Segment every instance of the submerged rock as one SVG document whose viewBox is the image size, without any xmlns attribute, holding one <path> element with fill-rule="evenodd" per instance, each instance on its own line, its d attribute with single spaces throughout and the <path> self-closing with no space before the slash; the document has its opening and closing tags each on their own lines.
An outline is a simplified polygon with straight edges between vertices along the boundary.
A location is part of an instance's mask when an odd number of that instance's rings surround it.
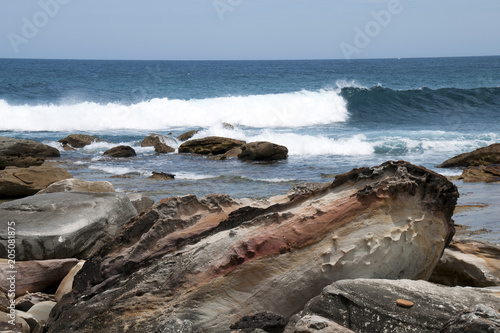
<svg viewBox="0 0 500 333">
<path fill-rule="evenodd" d="M 223 195 L 211 195 L 200 199 L 193 195 L 162 200 L 127 223 L 121 234 L 113 239 L 86 263 L 75 279 L 72 292 L 64 297 L 54 309 L 48 323 L 48 332 L 92 332 L 103 329 L 108 333 L 138 330 L 152 332 L 171 322 L 191 323 L 192 331 L 217 332 L 226 331 L 243 317 L 269 311 L 286 319 L 302 309 L 307 301 L 320 293 L 324 287 L 338 280 L 356 277 L 428 279 L 454 232 L 451 218 L 458 195 L 457 188 L 444 177 L 429 170 L 402 161 L 385 163 L 378 167 L 357 169 L 337 177 L 330 185 L 290 198 L 286 195 L 272 201 L 242 199 L 238 201 Z"/>
<path fill-rule="evenodd" d="M 17 139 L 0 136 L 0 170 L 4 169 L 8 166 L 13 166 L 22 168 L 26 168 L 32 166 L 37 166 L 42 165 L 46 157 L 59 157 L 60 153 L 56 148 L 31 140 Z"/>
<path fill-rule="evenodd" d="M 63 180 L 53 183 L 46 188 L 36 193 L 37 195 L 42 194 L 48 193 L 65 192 L 73 191 L 74 192 L 93 192 L 97 193 L 106 192 L 116 192 L 113 186 L 110 182 L 104 181 L 83 181 L 85 180 L 71 178 Z"/>
<path fill-rule="evenodd" d="M 125 222 L 138 213 L 124 194 L 112 193 L 66 192 L 39 195 L 0 204 L 0 225 L 7 225 L 7 221 L 14 221 L 16 230 L 16 260 L 21 261 L 72 258 L 85 259 L 95 253 L 118 233 Z M 7 258 L 7 242 L 3 240 L 0 244 L 0 258 Z M 0 239 L 7 240 L 7 227 L 0 231 Z"/>
<path fill-rule="evenodd" d="M 166 173 L 162 172 L 152 172 L 152 175 L 148 178 L 159 180 L 171 180 L 175 179 L 175 175 L 173 174 Z"/>
<path fill-rule="evenodd" d="M 269 142 L 260 141 L 262 142 L 253 142 L 245 144 L 241 148 L 241 152 L 238 156 L 238 158 L 243 160 L 258 161 L 272 161 L 286 159 L 288 155 L 288 150 L 286 147 Z"/>
<path fill-rule="evenodd" d="M 4 170 L 0 171 L 0 198 L 18 198 L 33 195 L 46 188 L 52 184 L 61 180 L 72 178 L 72 177 L 66 170 L 46 164 L 39 166 L 33 166 L 26 168 L 21 168 L 9 167 Z"/>
<path fill-rule="evenodd" d="M 444 325 L 458 312 L 480 303 L 484 303 L 496 307 L 500 307 L 500 298 L 495 297 L 469 288 L 439 286 L 425 281 L 372 279 L 351 279 L 336 282 L 325 288 L 320 295 L 312 299 L 299 314 L 293 316 L 286 328 L 284 333 L 292 333 L 297 322 L 306 316 L 316 315 L 335 322 L 358 333 L 386 332 L 425 333 L 435 332 L 439 333 Z M 415 303 L 410 309 L 398 306 L 396 302 L 398 298 L 408 299 Z"/>
<path fill-rule="evenodd" d="M 209 137 L 187 141 L 182 144 L 181 145 L 178 150 L 179 153 L 188 153 L 206 155 L 217 155 L 225 153 L 233 148 L 242 146 L 246 142 L 239 140 L 221 137 L 211 136 L 213 137 Z"/>
<path fill-rule="evenodd" d="M 462 167 L 477 166 L 484 166 L 492 164 L 500 164 L 500 143 L 496 143 L 489 146 L 480 148 L 475 150 L 471 152 L 461 154 L 447 160 L 441 164 L 436 167 L 442 168 Z"/>
<path fill-rule="evenodd" d="M 110 149 L 105 151 L 102 156 L 107 156 L 120 158 L 127 157 L 132 157 L 136 156 L 136 152 L 135 151 L 132 147 L 123 145 L 119 145 L 121 146 L 114 147 Z"/>
<path fill-rule="evenodd" d="M 89 135 L 81 134 L 72 134 L 70 135 L 69 135 L 65 138 L 58 141 L 59 142 L 63 144 L 63 146 L 68 145 L 73 148 L 82 148 L 95 142 L 101 142 L 105 141 L 101 139 L 100 138 Z"/>
</svg>

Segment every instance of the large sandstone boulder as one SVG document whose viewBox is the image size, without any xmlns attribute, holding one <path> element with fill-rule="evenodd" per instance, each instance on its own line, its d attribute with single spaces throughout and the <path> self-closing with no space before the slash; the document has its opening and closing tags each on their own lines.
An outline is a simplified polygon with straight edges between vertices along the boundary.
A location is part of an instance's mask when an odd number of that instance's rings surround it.
<svg viewBox="0 0 500 333">
<path fill-rule="evenodd" d="M 83 181 L 85 180 L 71 178 L 63 180 L 53 183 L 46 188 L 36 193 L 37 195 L 42 194 L 48 193 L 65 192 L 73 191 L 74 192 L 93 192 L 97 193 L 108 192 L 116 192 L 113 186 L 110 182 L 104 181 Z"/>
<path fill-rule="evenodd" d="M 288 155 L 288 150 L 286 147 L 269 142 L 259 141 L 261 142 L 253 142 L 245 144 L 241 148 L 241 152 L 238 156 L 238 158 L 243 160 L 260 161 L 270 161 L 286 159 Z"/>
<path fill-rule="evenodd" d="M 439 286 L 425 281 L 397 280 L 350 279 L 336 282 L 325 288 L 320 295 L 312 299 L 299 314 L 293 316 L 284 333 L 292 333 L 297 322 L 306 316 L 316 315 L 335 322 L 358 333 L 388 332 L 401 333 L 439 333 L 445 324 L 459 312 L 477 304 L 483 303 L 495 307 L 500 307 L 500 298 L 468 288 Z M 411 308 L 407 308 L 397 305 L 397 299 L 409 300 L 415 304 Z"/>
<path fill-rule="evenodd" d="M 88 332 L 161 331 L 172 323 L 192 327 L 193 332 L 224 332 L 243 317 L 265 312 L 273 313 L 287 319 L 302 309 L 306 302 L 334 281 L 349 278 L 392 278 L 428 279 L 454 232 L 451 218 L 458 195 L 456 187 L 443 176 L 400 160 L 400 162 L 388 162 L 376 167 L 357 169 L 339 176 L 329 185 L 292 198 L 286 196 L 272 201 L 243 199 L 238 201 L 223 195 L 211 195 L 200 199 L 193 195 L 162 200 L 127 223 L 122 232 L 85 263 L 73 282 L 73 292 L 65 296 L 54 309 L 48 323 L 48 332 Z"/>
<path fill-rule="evenodd" d="M 103 156 L 107 156 L 120 158 L 127 157 L 132 157 L 136 156 L 136 152 L 135 151 L 132 147 L 123 145 L 120 145 L 107 150 L 103 153 Z"/>
<path fill-rule="evenodd" d="M 181 145 L 178 150 L 179 153 L 188 153 L 206 155 L 216 155 L 223 154 L 233 148 L 242 146 L 246 142 L 239 140 L 221 137 L 211 136 L 213 137 L 209 137 L 187 141 L 182 144 Z"/>
<path fill-rule="evenodd" d="M 500 143 L 496 143 L 489 146 L 480 148 L 475 150 L 471 152 L 461 154 L 447 160 L 441 164 L 436 167 L 444 168 L 458 167 L 479 166 L 484 166 L 492 164 L 500 164 Z"/>
<path fill-rule="evenodd" d="M 13 166 L 25 168 L 31 166 L 37 166 L 43 164 L 45 158 L 50 157 L 59 157 L 60 153 L 57 149 L 35 141 L 5 137 L 0 136 L 0 170 L 4 169 L 8 166 Z"/>
<path fill-rule="evenodd" d="M 430 279 L 430 281 L 450 286 L 468 286 L 477 287 L 500 286 L 500 246 L 496 244 L 469 238 L 461 238 L 453 241 L 446 249 Z"/>
<path fill-rule="evenodd" d="M 100 138 L 89 135 L 81 134 L 72 134 L 70 135 L 69 135 L 65 138 L 58 141 L 64 145 L 68 145 L 74 148 L 82 148 L 95 142 L 101 142 L 105 140 L 100 139 Z"/>
<path fill-rule="evenodd" d="M 16 260 L 21 261 L 72 258 L 85 259 L 95 253 L 105 244 L 111 241 L 125 223 L 138 213 L 124 194 L 112 193 L 66 192 L 39 195 L 0 204 L 0 225 L 6 225 L 10 221 L 14 221 L 16 230 Z M 3 240 L 0 244 L 0 258 L 7 258 L 7 242 Z M 7 227 L 0 231 L 0 239 L 7 240 Z"/>
<path fill-rule="evenodd" d="M 15 265 L 16 275 L 16 289 L 15 291 L 16 297 L 23 295 L 27 292 L 33 293 L 41 291 L 50 286 L 60 282 L 79 261 L 76 259 L 62 259 L 58 260 L 28 261 L 16 261 Z M 9 282 L 7 278 L 12 270 L 7 259 L 0 259 L 0 285 L 6 289 L 9 289 Z"/>
<path fill-rule="evenodd" d="M 72 176 L 64 169 L 45 164 L 40 166 L 33 166 L 26 168 L 9 167 L 4 170 L 0 171 L 0 198 L 17 198 L 36 194 L 37 192 L 46 188 L 50 185 L 61 180 L 72 178 Z"/>
</svg>

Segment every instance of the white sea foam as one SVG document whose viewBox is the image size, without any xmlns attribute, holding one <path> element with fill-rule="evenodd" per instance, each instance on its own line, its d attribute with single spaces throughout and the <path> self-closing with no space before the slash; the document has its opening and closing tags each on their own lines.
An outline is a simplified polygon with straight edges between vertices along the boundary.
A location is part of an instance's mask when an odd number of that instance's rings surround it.
<svg viewBox="0 0 500 333">
<path fill-rule="evenodd" d="M 88 168 L 93 170 L 100 171 L 114 175 L 136 174 L 147 176 L 152 174 L 151 171 L 144 170 L 127 167 L 117 166 L 112 166 L 97 164 L 92 164 L 94 165 L 89 165 L 89 167 Z"/>
<path fill-rule="evenodd" d="M 335 90 L 319 90 L 277 94 L 238 96 L 186 100 L 154 99 L 131 105 L 124 105 L 115 103 L 101 104 L 90 102 L 68 105 L 10 105 L 4 100 L 0 100 L 0 130 L 47 131 L 95 131 L 125 129 L 156 130 L 182 126 L 197 126 L 206 127 L 223 122 L 253 127 L 297 127 L 346 121 L 348 117 L 346 102 Z"/>
<path fill-rule="evenodd" d="M 188 172 L 174 172 L 175 178 L 175 179 L 192 180 L 198 180 L 205 179 L 216 178 L 219 176 L 201 174 L 197 174 Z"/>
</svg>

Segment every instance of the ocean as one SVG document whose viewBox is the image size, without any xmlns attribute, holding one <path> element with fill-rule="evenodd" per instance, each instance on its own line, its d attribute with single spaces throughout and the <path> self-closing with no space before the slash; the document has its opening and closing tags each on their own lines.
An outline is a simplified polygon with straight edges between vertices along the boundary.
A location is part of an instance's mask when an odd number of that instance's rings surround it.
<svg viewBox="0 0 500 333">
<path fill-rule="evenodd" d="M 237 198 L 245 197 L 262 198 L 285 193 L 297 182 L 330 182 L 335 175 L 357 167 L 377 165 L 388 160 L 406 160 L 448 176 L 459 175 L 461 170 L 435 168 L 438 164 L 453 156 L 500 141 L 500 57 L 443 58 L 355 60 L 241 61 L 115 61 L 0 59 L 0 135 L 39 141 L 61 149 L 60 163 L 77 179 L 110 181 L 118 191 L 146 193 L 156 200 L 166 197 L 193 194 L 225 193 Z M 176 154 L 156 155 L 152 147 L 140 147 L 141 140 L 151 133 L 166 134 L 172 147 L 179 147 L 178 135 L 192 129 L 201 130 L 194 138 L 215 135 L 251 141 L 269 141 L 289 147 L 289 159 L 275 163 L 250 163 L 237 160 L 215 161 L 199 156 Z M 478 237 L 500 243 L 500 194 L 498 184 L 469 184 L 457 181 L 461 195 L 460 205 L 488 205 L 456 214 L 454 220 L 475 230 L 486 229 L 491 231 Z M 63 151 L 57 141 L 73 133 L 91 134 L 107 140 L 75 151 Z M 101 157 L 104 151 L 119 144 L 131 145 L 136 151 L 138 157 L 112 160 Z M 176 174 L 175 181 L 162 181 L 148 179 L 153 171 Z M 233 124 L 233 130 L 222 127 L 223 122 Z"/>
</svg>

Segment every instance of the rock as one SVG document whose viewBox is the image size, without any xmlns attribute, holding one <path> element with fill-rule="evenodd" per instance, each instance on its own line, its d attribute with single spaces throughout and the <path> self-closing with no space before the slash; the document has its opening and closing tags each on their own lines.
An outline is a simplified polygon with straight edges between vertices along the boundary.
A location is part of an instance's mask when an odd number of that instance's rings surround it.
<svg viewBox="0 0 500 333">
<path fill-rule="evenodd" d="M 73 148 L 82 148 L 95 142 L 101 142 L 105 141 L 101 139 L 100 138 L 89 135 L 79 134 L 72 134 L 70 135 L 69 135 L 65 138 L 58 141 L 59 142 L 63 144 L 63 146 L 68 145 Z"/>
<path fill-rule="evenodd" d="M 199 130 L 191 130 L 189 131 L 184 133 L 178 136 L 177 139 L 181 141 L 186 141 L 192 138 L 195 134 L 199 132 Z"/>
<path fill-rule="evenodd" d="M 397 298 L 396 303 L 398 306 L 406 308 L 410 308 L 414 306 L 414 303 L 410 301 L 402 299 L 398 299 Z"/>
<path fill-rule="evenodd" d="M 154 200 L 145 194 L 141 193 L 128 193 L 127 196 L 131 202 L 132 204 L 139 213 L 149 208 L 154 205 Z"/>
<path fill-rule="evenodd" d="M 457 177 L 458 180 L 462 180 L 466 182 L 495 182 L 500 181 L 500 165 L 489 165 L 485 166 L 474 166 L 468 167 L 463 171 L 461 176 Z"/>
<path fill-rule="evenodd" d="M 17 310 L 23 311 L 26 312 L 32 307 L 36 304 L 47 301 L 55 301 L 55 299 L 54 295 L 42 293 L 41 292 L 37 292 L 35 293 L 26 293 L 26 294 L 19 297 L 15 300 L 15 305 Z"/>
<path fill-rule="evenodd" d="M 7 225 L 7 221 L 14 221 L 16 230 L 16 261 L 74 258 L 85 259 L 95 253 L 105 244 L 109 242 L 129 219 L 138 213 L 124 194 L 114 193 L 63 192 L 39 195 L 0 204 L 0 225 Z M 7 258 L 7 242 L 3 240 L 0 244 L 0 258 Z M 0 239 L 7 240 L 7 227 L 0 231 Z"/>
<path fill-rule="evenodd" d="M 462 332 L 473 333 L 500 332 L 500 313 L 498 309 L 484 304 L 478 304 L 463 311 L 451 320 L 445 324 L 440 333 L 464 333 Z"/>
<path fill-rule="evenodd" d="M 250 316 L 246 316 L 242 318 L 236 323 L 230 326 L 231 329 L 261 329 L 267 332 L 272 333 L 281 333 L 285 327 L 286 323 L 285 319 L 281 316 L 273 313 L 267 312 L 263 312 Z"/>
<path fill-rule="evenodd" d="M 60 260 L 30 261 L 22 261 L 16 260 L 15 267 L 17 272 L 16 277 L 16 298 L 28 292 L 37 292 L 42 291 L 46 288 L 54 284 L 59 283 L 78 262 L 78 259 L 62 259 Z M 7 259 L 0 259 L 0 284 L 4 289 L 9 289 L 9 282 L 7 279 L 10 270 Z"/>
<path fill-rule="evenodd" d="M 354 333 L 353 331 L 346 328 L 329 319 L 316 315 L 306 315 L 298 320 L 293 326 L 289 325 L 286 328 L 285 333 L 308 333 L 312 332 L 325 333 Z"/>
<path fill-rule="evenodd" d="M 156 144 L 161 143 L 165 143 L 165 138 L 163 135 L 155 134 L 157 133 L 153 133 L 149 135 L 149 136 L 142 140 L 141 145 L 141 147 L 150 147 L 148 146 L 154 147 Z"/>
<path fill-rule="evenodd" d="M 41 194 L 61 192 L 67 192 L 71 191 L 76 192 L 92 192 L 96 193 L 115 192 L 113 185 L 107 181 L 85 181 L 80 179 L 76 179 L 72 178 L 59 181 L 53 183 L 46 188 L 35 194 Z"/>
<path fill-rule="evenodd" d="M 55 294 L 55 300 L 56 302 L 60 301 L 63 296 L 72 291 L 73 287 L 73 283 L 75 275 L 80 271 L 83 266 L 85 262 L 86 261 L 80 261 L 79 263 L 72 268 L 68 274 L 64 277 L 59 286 Z"/>
<path fill-rule="evenodd" d="M 166 153 L 170 153 L 175 152 L 175 149 L 163 143 L 156 143 L 154 146 L 155 152 L 159 154 Z"/>
<path fill-rule="evenodd" d="M 500 143 L 496 143 L 489 146 L 480 148 L 475 150 L 471 152 L 461 154 L 449 159 L 437 166 L 441 168 L 463 167 L 476 166 L 484 166 L 492 164 L 500 164 Z"/>
<path fill-rule="evenodd" d="M 500 286 L 500 246 L 498 245 L 470 238 L 462 238 L 453 240 L 444 253 L 432 275 L 430 281 L 450 286 L 468 286 L 477 287 Z"/>
<path fill-rule="evenodd" d="M 0 286 L 0 312 L 8 312 L 7 307 L 9 306 L 10 302 L 10 301 L 7 295 L 7 289 L 5 289 Z"/>
<path fill-rule="evenodd" d="M 234 130 L 234 126 L 232 124 L 225 122 L 224 123 L 223 121 L 222 126 L 225 129 Z"/>
<path fill-rule="evenodd" d="M 468 288 L 439 286 L 425 281 L 399 280 L 350 279 L 337 282 L 325 288 L 321 294 L 310 301 L 302 311 L 291 319 L 285 332 L 292 332 L 288 327 L 294 327 L 299 320 L 306 316 L 317 315 L 329 319 L 358 333 L 385 332 L 414 332 L 418 333 L 433 332 L 438 333 L 445 323 L 458 312 L 479 303 L 484 303 L 496 307 L 500 306 L 500 299 L 496 297 Z M 397 307 L 396 300 L 400 298 L 414 301 L 415 305 L 410 308 Z"/>
<path fill-rule="evenodd" d="M 47 320 L 52 309 L 56 304 L 56 302 L 49 301 L 45 301 L 45 302 L 38 303 L 33 306 L 28 312 L 30 314 L 35 318 L 37 322 L 43 321 Z"/>
<path fill-rule="evenodd" d="M 157 180 L 173 180 L 175 177 L 175 175 L 162 172 L 152 172 L 152 174 L 149 178 Z"/>
<path fill-rule="evenodd" d="M 4 169 L 8 166 L 12 166 L 24 168 L 32 166 L 38 166 L 43 164 L 45 158 L 50 157 L 60 157 L 60 152 L 55 148 L 35 141 L 29 140 L 17 139 L 0 136 L 0 170 Z"/>
<path fill-rule="evenodd" d="M 0 312 L 0 332 L 11 333 L 30 333 L 31 331 L 30 327 L 26 321 L 20 317 L 14 315 L 13 314 L 11 318 L 7 313 Z M 8 321 L 15 320 L 15 324 L 14 326 Z"/>
<path fill-rule="evenodd" d="M 206 155 L 216 155 L 223 154 L 233 148 L 242 146 L 246 142 L 242 141 L 228 138 L 218 137 L 213 136 L 200 139 L 192 140 L 182 143 L 178 150 L 179 153 L 188 153 Z"/>
<path fill-rule="evenodd" d="M 212 160 L 225 160 L 229 158 L 235 158 L 241 153 L 241 149 L 240 147 L 236 147 L 229 150 L 226 153 L 212 156 L 207 157 Z"/>
<path fill-rule="evenodd" d="M 132 157 L 136 156 L 136 152 L 135 151 L 132 147 L 123 145 L 119 145 L 121 146 L 114 147 L 105 151 L 102 156 L 107 156 L 119 158 L 128 157 Z"/>
<path fill-rule="evenodd" d="M 191 322 L 187 320 L 181 320 L 177 318 L 173 318 L 175 319 L 168 320 L 167 322 L 161 324 L 157 326 L 156 332 L 161 333 L 192 333 L 193 331 L 193 326 Z"/>
<path fill-rule="evenodd" d="M 30 331 L 33 331 L 37 325 L 37 321 L 34 317 L 34 316 L 26 312 L 18 310 L 15 311 L 16 317 L 19 317 L 26 321 L 30 328 Z"/>
<path fill-rule="evenodd" d="M 72 292 L 59 301 L 47 322 L 48 332 L 93 332 L 103 330 L 109 333 L 139 330 L 153 332 L 162 324 L 173 320 L 190 321 L 194 332 L 223 332 L 243 317 L 262 312 L 272 312 L 287 319 L 302 309 L 306 302 L 334 281 L 355 277 L 428 279 L 454 232 L 452 216 L 458 195 L 457 188 L 443 176 L 403 161 L 389 162 L 372 168 L 360 168 L 339 176 L 328 186 L 291 199 L 284 195 L 281 201 L 233 199 L 226 195 L 212 195 L 201 198 L 192 195 L 162 200 L 127 223 L 122 229 L 122 233 L 111 240 L 95 255 L 89 259 L 75 278 Z M 404 298 L 415 302 L 413 309 L 424 304 L 402 293 L 391 299 L 390 306 L 397 307 L 395 299 Z"/>
<path fill-rule="evenodd" d="M 238 158 L 243 160 L 260 161 L 272 161 L 286 159 L 288 154 L 288 150 L 286 147 L 269 142 L 253 142 L 245 144 L 241 148 L 242 152 L 238 156 Z"/>
<path fill-rule="evenodd" d="M 54 167 L 47 164 L 39 166 L 33 166 L 26 168 L 21 168 L 9 167 L 4 170 L 0 171 L 0 198 L 17 198 L 32 195 L 54 183 L 61 180 L 72 178 L 72 177 L 68 172 L 61 168 Z"/>
</svg>

